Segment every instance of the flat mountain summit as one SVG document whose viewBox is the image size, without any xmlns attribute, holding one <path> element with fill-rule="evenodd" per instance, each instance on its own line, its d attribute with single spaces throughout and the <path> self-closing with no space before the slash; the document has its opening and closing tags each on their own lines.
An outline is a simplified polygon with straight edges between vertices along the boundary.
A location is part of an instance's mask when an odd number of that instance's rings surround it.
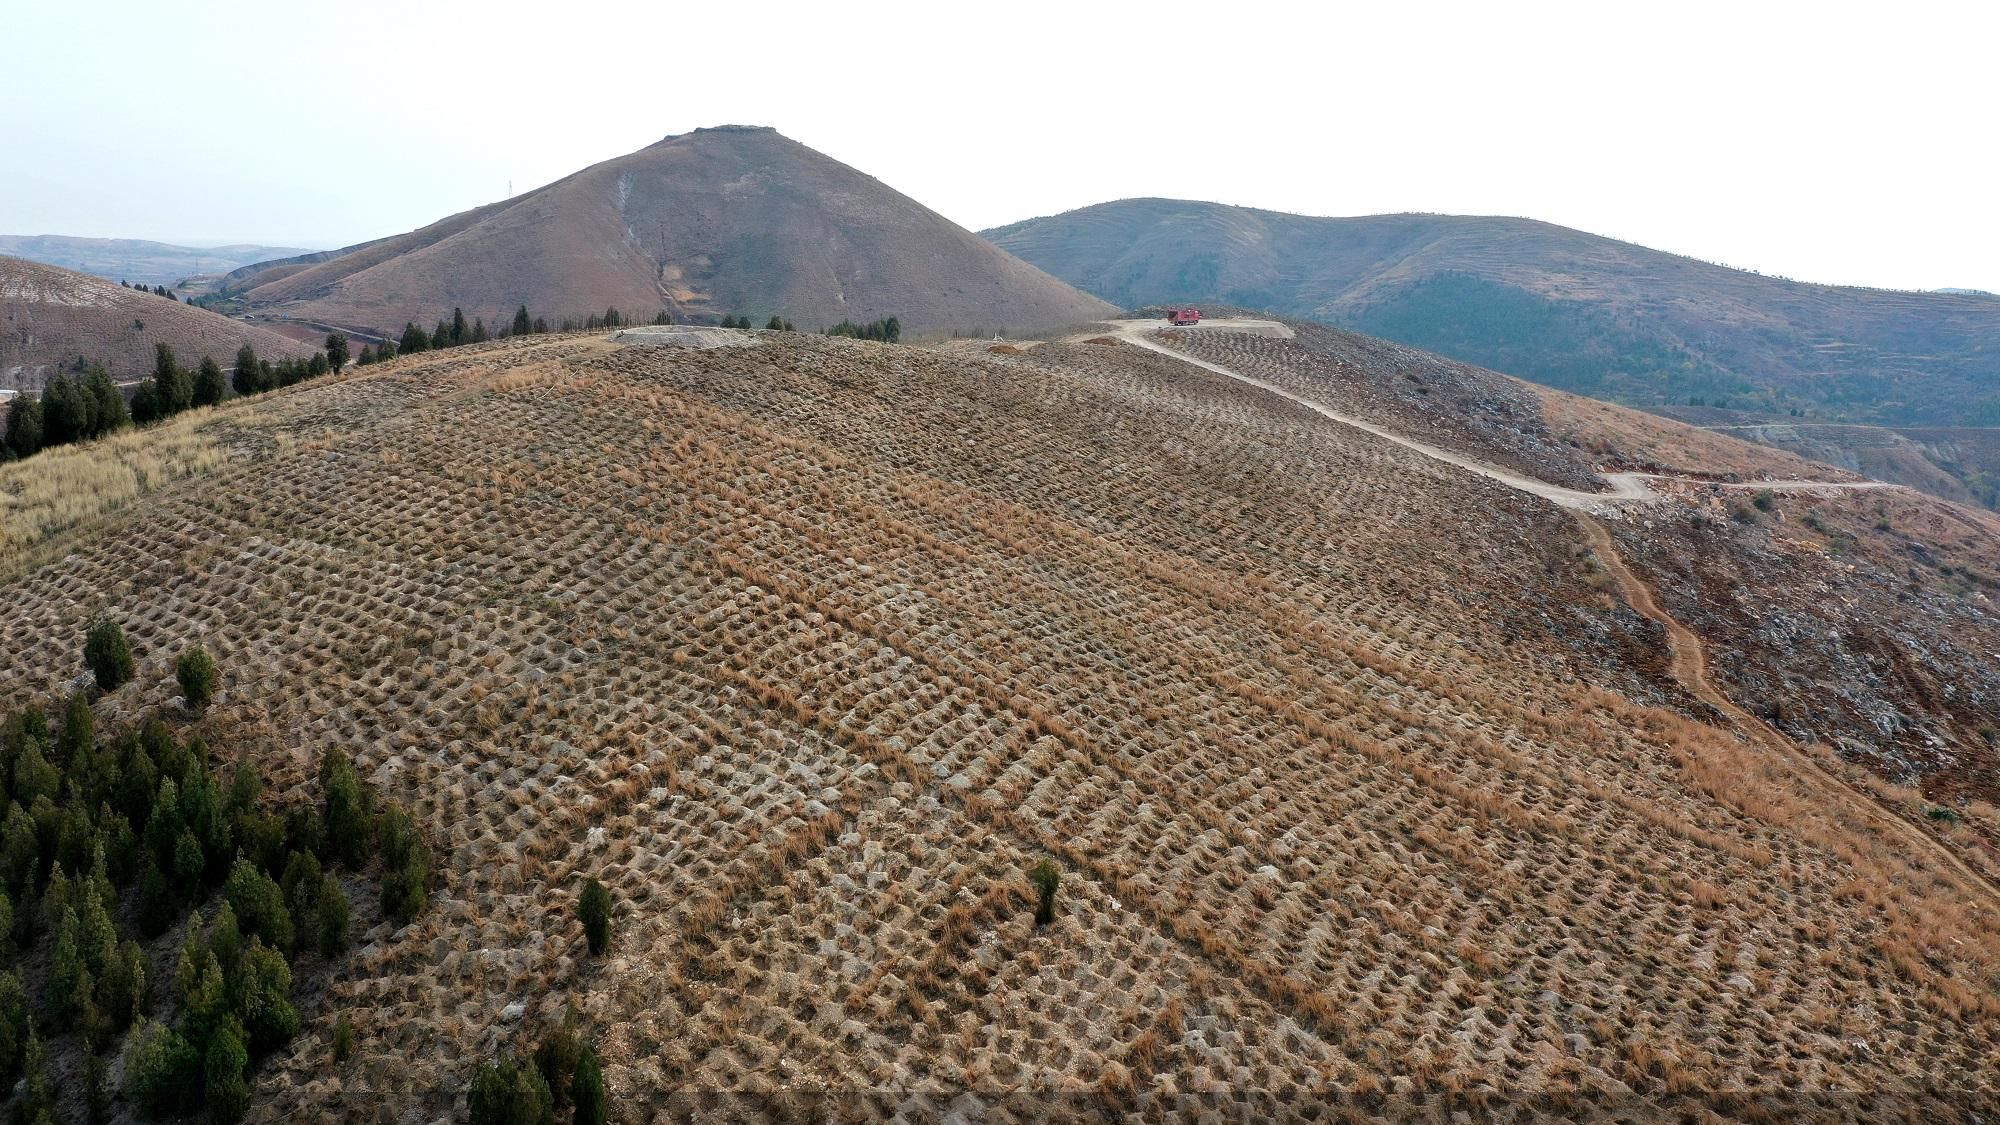
<svg viewBox="0 0 2000 1125">
<path fill-rule="evenodd" d="M 1111 307 L 1026 264 L 879 181 L 764 127 L 726 126 L 677 135 L 513 198 L 462 212 L 415 231 L 340 251 L 236 271 L 226 284 L 249 308 L 348 327 L 394 331 L 407 321 L 429 322 L 459 306 L 468 315 L 504 322 L 521 305 L 552 319 L 616 308 L 629 317 L 649 320 L 661 309 L 681 320 L 744 314 L 761 321 L 775 314 L 810 327 L 895 316 L 909 329 L 939 331 L 1058 326 L 1103 316 Z"/>
</svg>

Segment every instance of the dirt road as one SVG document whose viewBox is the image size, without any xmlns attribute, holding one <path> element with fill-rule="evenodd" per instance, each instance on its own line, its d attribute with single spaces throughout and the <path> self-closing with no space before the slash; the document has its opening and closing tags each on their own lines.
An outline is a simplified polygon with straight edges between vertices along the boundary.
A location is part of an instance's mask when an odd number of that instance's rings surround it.
<svg viewBox="0 0 2000 1125">
<path fill-rule="evenodd" d="M 1406 436 L 1387 428 L 1292 393 L 1267 382 L 1174 349 L 1152 335 L 1165 327 L 1159 319 L 1111 321 L 1119 339 L 1271 393 L 1344 425 L 1356 428 L 1425 456 L 1455 466 L 1570 509 L 1615 518 L 1629 507 L 1666 499 L 1651 487 L 1650 482 L 1675 480 L 1728 490 L 1818 493 L 1859 489 L 1900 488 L 1880 481 L 1828 482 L 1804 480 L 1716 483 L 1656 474 L 1625 472 L 1601 475 L 1606 491 L 1587 491 L 1556 485 Z M 1289 338 L 1295 334 L 1287 327 L 1275 321 L 1244 319 L 1216 319 L 1184 332 L 1234 331 Z"/>
</svg>

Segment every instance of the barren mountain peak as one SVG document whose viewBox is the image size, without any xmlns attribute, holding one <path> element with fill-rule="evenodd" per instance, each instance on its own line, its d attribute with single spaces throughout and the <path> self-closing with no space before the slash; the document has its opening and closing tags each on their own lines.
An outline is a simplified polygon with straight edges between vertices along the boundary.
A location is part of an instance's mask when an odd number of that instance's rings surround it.
<svg viewBox="0 0 2000 1125">
<path fill-rule="evenodd" d="M 274 264 L 270 272 L 238 271 L 229 282 L 247 309 L 285 313 L 339 326 L 393 332 L 409 321 L 428 323 L 459 308 L 490 323 L 507 319 L 522 305 L 552 320 L 616 308 L 629 320 L 778 316 L 813 327 L 894 316 L 917 333 L 1062 326 L 1106 314 L 1111 307 L 1022 262 L 888 186 L 764 126 L 723 125 L 668 137 L 509 200 L 476 208 L 410 233 L 368 243 L 334 255 Z"/>
</svg>

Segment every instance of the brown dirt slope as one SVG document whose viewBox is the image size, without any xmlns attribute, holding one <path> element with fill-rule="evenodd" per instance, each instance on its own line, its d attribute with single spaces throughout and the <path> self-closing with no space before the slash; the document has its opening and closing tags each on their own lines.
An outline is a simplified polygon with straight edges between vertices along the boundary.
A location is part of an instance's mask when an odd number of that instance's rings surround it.
<svg viewBox="0 0 2000 1125">
<path fill-rule="evenodd" d="M 311 348 L 270 331 L 163 297 L 62 268 L 0 256 L 0 386 L 19 389 L 39 389 L 53 366 L 71 364 L 80 356 L 91 362 L 101 362 L 118 378 L 136 377 L 153 370 L 156 344 L 168 343 L 182 360 L 192 363 L 206 354 L 227 367 L 245 342 L 266 358 L 309 355 Z"/>
<path fill-rule="evenodd" d="M 521 303 L 550 320 L 613 308 L 646 320 L 663 309 L 682 319 L 744 314 L 760 322 L 777 313 L 806 328 L 894 315 L 913 331 L 1053 327 L 1101 317 L 1110 307 L 1058 281 L 875 180 L 765 128 L 723 127 L 671 137 L 632 154 L 596 165 L 543 188 L 321 261 L 285 264 L 260 285 L 257 272 L 231 281 L 251 309 L 392 332 L 408 320 L 429 323 L 457 306 L 492 323 L 508 320 Z"/>
<path fill-rule="evenodd" d="M 1737 270 L 1529 219 L 1413 214 L 1320 218 L 1191 201 L 1132 198 L 985 231 L 996 244 L 1083 289 L 1128 307 L 1175 300 L 1211 300 L 1355 327 L 1559 387 L 1640 404 L 1683 403 L 1692 395 L 1808 405 L 1845 420 L 1939 425 L 2000 424 L 2000 298 L 1975 294 L 1915 293 L 1808 284 Z"/>
<path fill-rule="evenodd" d="M 1824 775 L 1697 719 L 1666 669 L 1659 625 L 1625 606 L 1568 513 L 1182 362 L 1127 346 L 1045 344 L 1015 356 L 971 356 L 760 332 L 752 346 L 694 351 L 545 336 L 402 360 L 185 418 L 174 432 L 214 453 L 199 470 L 34 548 L 45 563 L 0 586 L 0 683 L 16 698 L 69 682 L 92 617 L 125 621 L 141 675 L 99 706 L 110 724 L 170 695 L 172 654 L 199 638 L 221 657 L 225 685 L 208 719 L 263 747 L 273 787 L 303 786 L 320 751 L 340 746 L 441 841 L 435 907 L 410 928 L 368 932 L 318 1022 L 258 1072 L 260 1118 L 452 1115 L 476 1060 L 527 1046 L 573 1000 L 595 1029 L 614 1101 L 628 1119 L 974 1113 L 989 1120 L 1091 1119 L 1148 1106 L 1232 1117 L 1322 1113 L 1327 1096 L 1391 1120 L 1516 1100 L 1529 1117 L 1641 1119 L 1796 1112 L 1855 1121 L 1992 1109 L 2000 1083 L 2000 927 L 1985 896 L 1883 825 L 1844 817 Z M 618 901 L 613 951 L 589 960 L 570 904 L 584 876 L 602 878 Z M 1024 873 L 1046 855 L 1065 869 L 1054 925 L 1034 928 Z M 329 1061 L 330 1020 L 346 1011 L 360 1042 L 344 1068 Z"/>
</svg>

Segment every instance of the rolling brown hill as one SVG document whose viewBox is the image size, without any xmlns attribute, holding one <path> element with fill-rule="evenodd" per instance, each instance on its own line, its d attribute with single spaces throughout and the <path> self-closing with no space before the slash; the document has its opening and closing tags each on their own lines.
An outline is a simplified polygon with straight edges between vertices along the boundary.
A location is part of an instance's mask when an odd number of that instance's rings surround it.
<svg viewBox="0 0 2000 1125">
<path fill-rule="evenodd" d="M 518 197 L 464 212 L 408 234 L 367 243 L 325 260 L 289 260 L 265 270 L 239 271 L 228 284 L 249 310 L 392 332 L 411 319 L 426 324 L 459 308 L 492 324 L 504 323 L 521 304 L 551 320 L 615 308 L 643 322 L 662 309 L 682 320 L 746 314 L 760 323 L 774 313 L 809 328 L 893 316 L 920 333 L 1059 326 L 1092 319 L 1112 310 L 873 179 L 765 128 L 722 127 L 675 136 Z"/>
<path fill-rule="evenodd" d="M 0 387 L 37 390 L 54 367 L 72 365 L 78 358 L 103 363 L 115 378 L 135 378 L 153 370 L 156 344 L 167 343 L 187 363 L 209 355 L 227 367 L 246 342 L 265 358 L 309 355 L 312 347 L 256 326 L 115 282 L 36 262 L 0 257 Z"/>
<path fill-rule="evenodd" d="M 1411 214 L 1322 219 L 1204 202 L 1132 198 L 985 231 L 996 244 L 1079 287 L 1127 307 L 1179 300 L 1216 300 L 1354 328 L 1563 389 L 1638 405 L 1683 404 L 1694 398 L 1780 414 L 1796 409 L 1825 420 L 1936 426 L 2000 425 L 2000 298 L 1983 294 L 1910 293 L 1808 284 L 1753 274 L 1528 219 Z"/>
<path fill-rule="evenodd" d="M 1838 741 L 1892 710 L 1962 754 L 2000 703 L 2000 626 L 1964 561 L 1990 581 L 1990 534 L 1952 505 L 1908 493 L 1727 491 L 1697 473 L 1810 474 L 1799 459 L 1614 406 L 1546 401 L 1525 384 L 1373 339 L 1299 325 L 1288 339 L 1206 331 L 1150 336 L 1168 355 L 1108 336 L 992 352 L 964 341 L 928 349 L 767 332 L 533 336 L 402 358 L 1 468 L 0 688 L 17 700 L 66 690 L 93 619 L 125 623 L 139 675 L 93 704 L 105 738 L 153 711 L 259 764 L 268 800 L 312 801 L 315 762 L 337 748 L 437 841 L 430 909 L 405 927 L 375 921 L 298 996 L 304 1026 L 253 1073 L 256 1120 L 460 1117 L 479 1061 L 528 1054 L 573 1003 L 594 1040 L 619 1120 L 886 1117 L 1027 1121 L 1173 1117 L 1575 1120 L 1966 1119 L 2000 1104 L 2000 928 L 1990 873 L 2000 811 L 1952 786 L 1928 795 L 1876 782 Z M 1623 515 L 1583 515 L 1306 408 L 1313 402 L 1580 489 L 1614 465 L 1680 476 Z M 146 484 L 53 522 L 29 502 L 48 473 L 90 477 Z M 221 662 L 220 694 L 198 719 L 175 711 L 174 655 L 198 640 Z M 589 877 L 613 894 L 611 947 L 592 957 L 571 904 Z M 1062 869 L 1054 921 L 1036 926 L 1027 870 L 1047 858 Z M 1953 571 L 1906 577 L 1913 538 Z M 354 1028 L 353 1057 L 334 1059 L 336 1019 Z"/>
</svg>

